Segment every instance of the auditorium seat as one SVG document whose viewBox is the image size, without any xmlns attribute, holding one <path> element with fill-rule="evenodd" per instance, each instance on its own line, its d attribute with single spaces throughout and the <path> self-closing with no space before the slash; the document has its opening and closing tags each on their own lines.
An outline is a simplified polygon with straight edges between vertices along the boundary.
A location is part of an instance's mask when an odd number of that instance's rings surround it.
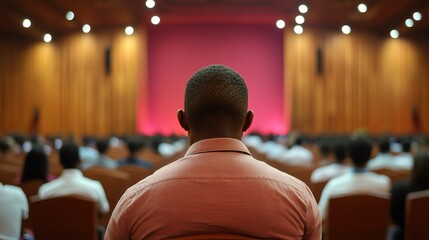
<svg viewBox="0 0 429 240">
<path fill-rule="evenodd" d="M 389 214 L 390 196 L 386 193 L 380 193 L 374 194 L 367 193 L 363 194 L 352 194 L 335 196 L 330 198 L 328 213 L 325 229 L 325 235 L 327 240 L 363 240 L 379 240 L 386 239 L 387 231 L 390 223 Z"/>
<path fill-rule="evenodd" d="M 399 170 L 393 169 L 384 168 L 382 169 L 373 170 L 375 173 L 387 176 L 390 178 L 392 184 L 398 181 L 405 181 L 409 179 L 410 174 L 410 170 L 398 169 Z"/>
<path fill-rule="evenodd" d="M 95 166 L 87 169 L 83 172 L 86 177 L 99 181 L 102 185 L 106 194 L 107 199 L 109 203 L 110 209 L 108 213 L 104 214 L 100 221 L 100 224 L 106 227 L 110 218 L 112 212 L 120 198 L 126 190 L 130 186 L 130 178 L 129 174 L 115 169 L 111 169 L 103 167 Z"/>
<path fill-rule="evenodd" d="M 321 194 L 324 188 L 329 180 L 326 181 L 316 182 L 315 183 L 311 182 L 309 186 L 315 198 L 316 202 L 319 202 Z"/>
<path fill-rule="evenodd" d="M 406 202 L 405 230 L 405 240 L 425 239 L 429 239 L 429 228 L 427 219 L 429 215 L 429 189 L 424 191 L 414 192 L 408 194 Z"/>
<path fill-rule="evenodd" d="M 39 195 L 38 194 L 38 190 L 40 186 L 44 183 L 42 180 L 35 179 L 33 180 L 28 180 L 24 182 L 19 184 L 19 187 L 21 187 L 26 196 L 29 203 L 30 203 L 31 199 L 31 197 Z M 29 210 L 30 214 L 28 218 L 23 222 L 24 226 L 24 228 L 28 229 L 32 229 L 32 223 L 31 212 L 32 214 L 31 204 L 29 204 L 30 209 Z"/>
<path fill-rule="evenodd" d="M 97 216 L 97 207 L 95 202 L 83 197 L 75 195 L 70 195 L 41 200 L 36 198 L 32 199 L 30 203 L 32 212 L 30 212 L 33 222 L 32 221 L 33 231 L 35 239 L 49 240 L 53 239 L 72 240 L 80 239 L 85 240 L 94 240 L 98 239 L 97 226 L 98 221 Z"/>
<path fill-rule="evenodd" d="M 21 173 L 21 169 L 18 167 L 13 165 L 5 164 L 0 164 L 0 181 L 2 184 L 13 185 L 17 185 L 17 178 L 20 173 Z"/>
<path fill-rule="evenodd" d="M 152 172 L 152 170 L 143 167 L 132 165 L 121 165 L 123 166 L 119 166 L 117 169 L 121 171 L 129 174 L 130 178 L 129 184 L 130 186 L 133 185 L 151 174 Z"/>
</svg>

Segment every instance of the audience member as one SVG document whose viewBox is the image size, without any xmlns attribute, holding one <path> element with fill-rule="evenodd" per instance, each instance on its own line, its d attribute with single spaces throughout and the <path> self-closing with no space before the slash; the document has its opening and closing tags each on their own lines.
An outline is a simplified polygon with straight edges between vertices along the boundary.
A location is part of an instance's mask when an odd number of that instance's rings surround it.
<svg viewBox="0 0 429 240">
<path fill-rule="evenodd" d="M 397 169 L 404 169 L 408 170 L 412 168 L 413 162 L 413 158 L 411 152 L 411 141 L 408 139 L 402 139 L 401 142 L 402 148 L 402 152 L 398 154 L 400 155 L 395 156 L 395 165 Z"/>
<path fill-rule="evenodd" d="M 10 239 L 21 239 L 22 220 L 27 218 L 29 213 L 29 208 L 26 196 L 25 195 L 21 188 L 15 186 L 9 185 L 4 185 L 0 182 L 0 238 L 5 240 Z"/>
<path fill-rule="evenodd" d="M 21 183 L 31 180 L 40 180 L 44 182 L 49 182 L 55 178 L 49 174 L 48 163 L 48 158 L 42 146 L 38 145 L 33 146 L 32 150 L 26 154 L 23 167 L 22 174 L 19 181 Z"/>
<path fill-rule="evenodd" d="M 97 150 L 96 149 L 96 141 L 94 137 L 87 136 L 83 136 L 85 137 L 82 137 L 82 145 L 80 145 L 79 150 L 79 156 L 82 162 L 81 164 L 84 166 L 88 164 L 89 165 L 94 164 L 97 160 L 99 158 L 99 154 Z M 72 138 L 70 141 L 65 141 L 68 142 L 73 142 Z"/>
<path fill-rule="evenodd" d="M 253 117 L 253 112 L 247 110 L 247 87 L 240 75 L 233 70 L 222 65 L 212 65 L 202 69 L 193 75 L 186 86 L 184 110 L 179 110 L 177 114 L 180 125 L 187 131 L 190 145 L 184 157 L 165 166 L 127 190 L 118 203 L 112 214 L 106 233 L 106 239 L 163 239 L 203 234 L 227 234 L 244 235 L 252 238 L 267 239 L 321 239 L 321 224 L 316 202 L 310 190 L 303 182 L 264 163 L 253 158 L 241 140 L 243 133 L 250 127 Z"/>
<path fill-rule="evenodd" d="M 411 173 L 410 182 L 398 182 L 394 184 L 391 190 L 391 200 L 390 213 L 392 221 L 394 226 L 391 230 L 389 235 L 389 239 L 398 240 L 402 240 L 404 236 L 404 226 L 405 218 L 406 200 L 408 193 L 417 191 L 428 190 L 429 188 L 429 150 L 425 149 L 417 152 L 414 157 L 414 164 Z"/>
<path fill-rule="evenodd" d="M 367 171 L 366 165 L 371 155 L 372 144 L 364 137 L 359 137 L 351 140 L 349 147 L 349 154 L 353 163 L 353 168 L 348 172 L 340 176 L 334 178 L 329 181 L 323 190 L 320 198 L 319 205 L 320 212 L 323 220 L 326 220 L 328 209 L 329 200 L 332 196 L 344 194 L 362 193 L 369 192 L 389 192 L 390 188 L 390 179 L 386 176 Z"/>
<path fill-rule="evenodd" d="M 141 150 L 142 150 L 144 146 L 142 140 L 134 138 L 131 138 L 127 140 L 127 146 L 129 153 L 129 155 L 124 159 L 119 161 L 118 164 L 119 166 L 128 165 L 134 165 L 146 168 L 150 168 L 149 169 L 153 167 L 151 163 L 147 161 L 140 159 L 138 155 Z"/>
<path fill-rule="evenodd" d="M 395 164 L 395 160 L 393 156 L 390 152 L 390 143 L 388 139 L 384 138 L 379 141 L 378 145 L 379 151 L 377 155 L 372 159 L 368 162 L 368 167 L 370 170 L 385 169 L 394 169 L 396 168 Z"/>
<path fill-rule="evenodd" d="M 96 141 L 96 145 L 98 152 L 99 157 L 93 162 L 90 162 L 82 163 L 81 166 L 82 169 L 86 169 L 91 167 L 94 166 L 100 166 L 108 168 L 116 168 L 118 164 L 115 160 L 111 159 L 107 154 L 108 149 L 109 151 L 110 144 L 108 139 L 99 139 Z"/>
<path fill-rule="evenodd" d="M 342 175 L 348 171 L 349 171 L 350 167 L 349 166 L 345 164 L 346 154 L 346 144 L 342 142 L 337 142 L 334 146 L 334 150 L 333 148 L 335 158 L 335 162 L 332 163 L 325 166 L 320 167 L 314 170 L 311 176 L 311 182 L 315 183 L 318 182 L 323 182 L 331 179 L 338 176 Z"/>
<path fill-rule="evenodd" d="M 331 153 L 332 151 L 331 147 L 331 143 L 329 140 L 325 139 L 326 140 L 322 140 L 319 145 L 320 158 L 318 162 L 318 164 L 323 165 L 327 164 L 331 162 Z"/>
<path fill-rule="evenodd" d="M 60 161 L 64 169 L 61 175 L 56 179 L 50 182 L 43 184 L 39 189 L 39 197 L 43 199 L 73 194 L 81 195 L 94 200 L 98 205 L 100 213 L 107 213 L 109 210 L 109 205 L 102 185 L 97 181 L 92 180 L 83 176 L 82 172 L 77 167 L 80 161 L 79 156 L 79 149 L 77 145 L 72 143 L 68 143 L 63 145 L 59 152 L 60 157 Z"/>
<path fill-rule="evenodd" d="M 293 145 L 281 155 L 275 160 L 277 160 L 284 163 L 294 165 L 311 165 L 313 162 L 313 155 L 311 151 L 303 146 L 302 145 L 302 139 L 301 137 L 297 137 L 293 143 Z"/>
</svg>

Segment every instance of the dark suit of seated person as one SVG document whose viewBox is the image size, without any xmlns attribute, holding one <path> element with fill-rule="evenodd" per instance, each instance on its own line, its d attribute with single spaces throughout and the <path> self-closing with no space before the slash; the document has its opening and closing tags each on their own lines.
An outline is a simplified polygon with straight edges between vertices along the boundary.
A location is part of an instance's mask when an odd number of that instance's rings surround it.
<svg viewBox="0 0 429 240">
<path fill-rule="evenodd" d="M 391 200 L 390 213 L 392 221 L 394 225 L 389 232 L 389 240 L 402 240 L 404 236 L 405 212 L 407 195 L 411 192 L 421 191 L 429 189 L 429 150 L 427 149 L 425 150 L 421 150 L 416 153 L 414 157 L 414 162 L 409 182 L 398 182 L 394 184 L 391 190 Z"/>
<path fill-rule="evenodd" d="M 127 146 L 129 153 L 128 157 L 118 162 L 118 166 L 129 165 L 134 165 L 150 169 L 153 167 L 151 163 L 147 161 L 140 159 L 138 156 L 139 151 L 143 149 L 143 142 L 137 139 L 129 139 L 127 142 Z"/>
</svg>

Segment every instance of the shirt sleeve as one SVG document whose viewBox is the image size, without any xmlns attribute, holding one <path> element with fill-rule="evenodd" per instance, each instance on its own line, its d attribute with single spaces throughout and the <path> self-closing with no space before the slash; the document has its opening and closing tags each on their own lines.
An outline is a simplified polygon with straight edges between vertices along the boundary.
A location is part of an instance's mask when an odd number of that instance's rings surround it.
<svg viewBox="0 0 429 240">
<path fill-rule="evenodd" d="M 104 240 L 130 239 L 131 239 L 130 233 L 128 229 L 128 223 L 126 219 L 127 209 L 127 204 L 126 198 L 127 200 L 126 193 L 125 193 L 118 202 L 114 210 L 113 211 L 106 230 Z"/>
<path fill-rule="evenodd" d="M 307 186 L 307 190 L 309 197 L 308 196 L 307 213 L 307 218 L 305 234 L 304 235 L 303 240 L 313 240 L 318 239 L 316 240 L 322 239 L 322 223 L 321 218 L 319 213 L 319 209 L 316 201 L 310 189 Z"/>
</svg>

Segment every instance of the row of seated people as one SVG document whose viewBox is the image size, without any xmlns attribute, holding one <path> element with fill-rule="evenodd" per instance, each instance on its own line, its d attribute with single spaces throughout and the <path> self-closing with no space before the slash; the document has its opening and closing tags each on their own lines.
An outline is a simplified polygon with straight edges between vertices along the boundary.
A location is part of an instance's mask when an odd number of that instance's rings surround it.
<svg viewBox="0 0 429 240">
<path fill-rule="evenodd" d="M 366 151 L 363 149 L 362 150 L 362 146 L 359 146 L 361 147 L 357 152 L 361 153 Z M 363 167 L 364 166 L 361 166 L 357 168 L 356 169 L 356 165 L 354 169 L 355 170 L 359 168 L 361 168 L 362 171 Z M 386 187 L 386 189 L 390 189 L 390 185 L 389 187 Z M 368 160 L 369 159 L 369 155 L 368 156 L 368 158 L 364 158 Z M 368 154 L 371 154 L 370 153 L 371 151 L 370 150 Z M 360 171 L 359 169 L 358 173 Z M 352 159 L 353 161 L 353 156 Z M 370 147 L 369 149 L 371 149 Z M 344 153 L 343 154 L 344 156 Z M 323 217 L 323 214 L 322 215 Z"/>
<path fill-rule="evenodd" d="M 259 153 L 260 159 L 264 160 L 269 164 L 285 172 L 295 175 L 297 167 L 303 169 L 306 174 L 301 180 L 305 181 L 311 188 L 319 205 L 319 209 L 325 225 L 327 225 L 329 203 L 332 197 L 351 194 L 376 193 L 391 195 L 390 210 L 394 232 L 390 232 L 389 239 L 403 239 L 404 234 L 405 204 L 406 195 L 410 192 L 429 189 L 429 151 L 415 149 L 415 159 L 411 151 L 411 143 L 410 139 L 404 139 L 400 142 L 391 142 L 386 138 L 379 138 L 378 147 L 374 153 L 373 148 L 374 143 L 369 137 L 358 136 L 356 140 L 341 139 L 328 144 L 324 141 L 320 146 L 320 157 L 316 163 L 313 157 L 315 152 L 305 148 L 299 139 L 289 147 L 274 141 L 268 141 L 264 143 L 253 136 L 247 139 L 248 146 L 253 148 L 255 153 Z M 291 155 L 299 156 L 292 161 L 288 161 Z M 334 152 L 334 160 L 330 160 L 330 152 Z M 288 154 L 294 147 L 296 150 Z M 278 162 L 286 165 L 281 167 Z M 428 146 L 419 146 L 423 149 Z M 297 160 L 303 160 L 300 164 Z M 405 182 L 402 180 L 410 180 Z"/>
<path fill-rule="evenodd" d="M 27 153 L 19 155 L 24 157 L 21 171 L 12 172 L 16 175 L 7 183 L 19 186 L 2 185 L 4 196 L 10 195 L 11 197 L 4 199 L 0 197 L 2 201 L 1 205 L 7 207 L 10 211 L 1 211 L 0 221 L 2 226 L 0 230 L 0 239 L 15 236 L 19 233 L 20 226 L 13 223 L 18 219 L 30 217 L 28 206 L 35 194 L 39 199 L 43 199 L 67 195 L 74 193 L 88 197 L 97 202 L 100 215 L 100 223 L 106 226 L 113 208 L 125 190 L 154 171 L 154 165 L 168 164 L 169 160 L 164 158 L 164 162 L 160 164 L 161 154 L 157 161 L 145 161 L 139 158 L 142 148 L 142 143 L 135 138 L 127 140 L 127 156 L 114 160 L 107 155 L 107 151 L 111 143 L 103 138 L 96 141 L 95 147 L 81 146 L 71 143 L 62 144 L 58 152 L 54 151 L 47 151 L 46 144 L 34 143 Z M 2 166 L 9 167 L 10 163 L 18 160 L 10 157 L 10 146 L 1 142 L 2 150 L 1 161 Z M 49 172 L 49 157 L 47 153 L 55 155 L 54 159 L 60 162 L 62 170 L 57 173 Z M 32 221 L 25 221 L 25 225 L 31 233 Z M 110 181 L 112 175 L 119 175 L 123 181 L 119 183 L 117 177 Z M 180 150 L 175 149 L 170 151 L 169 155 Z M 14 216 L 14 220 L 10 220 L 10 216 Z M 2 225 L 6 220 L 9 224 Z M 2 178 L 6 175 L 1 172 Z M 164 145 L 164 150 L 169 145 Z M 23 214 L 15 214 L 19 211 Z M 94 158 L 87 158 L 89 155 Z"/>
</svg>

